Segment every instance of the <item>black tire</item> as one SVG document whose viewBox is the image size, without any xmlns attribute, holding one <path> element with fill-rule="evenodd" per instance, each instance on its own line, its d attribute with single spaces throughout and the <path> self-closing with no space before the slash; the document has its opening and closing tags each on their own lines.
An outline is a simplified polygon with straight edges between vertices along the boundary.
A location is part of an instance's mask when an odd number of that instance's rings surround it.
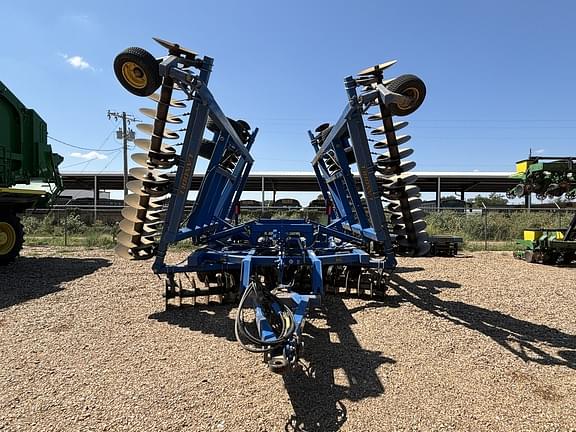
<svg viewBox="0 0 576 432">
<path fill-rule="evenodd" d="M 24 242 L 24 233 L 22 223 L 21 225 L 20 220 L 13 212 L 0 212 L 0 265 L 5 265 L 15 260 L 15 259 L 19 254 Z"/>
<path fill-rule="evenodd" d="M 410 104 L 404 106 L 395 104 L 390 107 L 393 115 L 401 116 L 405 116 L 410 114 L 417 110 L 424 101 L 426 94 L 426 87 L 424 83 L 421 79 L 414 75 L 406 74 L 408 75 L 402 75 L 397 78 L 386 86 L 389 91 L 403 95 L 412 98 Z"/>
<path fill-rule="evenodd" d="M 154 93 L 160 86 L 162 82 L 158 67 L 158 62 L 153 55 L 141 48 L 135 47 L 131 47 L 118 54 L 114 60 L 114 71 L 117 78 L 123 87 L 130 92 L 138 96 L 148 96 Z"/>
</svg>

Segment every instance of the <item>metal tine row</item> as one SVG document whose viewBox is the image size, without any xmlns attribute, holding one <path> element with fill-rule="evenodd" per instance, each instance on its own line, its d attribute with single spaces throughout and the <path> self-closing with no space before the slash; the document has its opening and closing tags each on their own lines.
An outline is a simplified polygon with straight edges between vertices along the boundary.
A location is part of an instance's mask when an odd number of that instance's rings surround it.
<svg viewBox="0 0 576 432">
<path fill-rule="evenodd" d="M 405 121 L 397 122 L 392 121 L 393 112 L 384 102 L 379 93 L 377 98 L 366 107 L 365 114 L 368 122 L 377 122 L 377 126 L 368 128 L 374 136 L 385 136 L 380 140 L 375 142 L 374 147 L 377 156 L 375 162 L 377 169 L 382 175 L 382 190 L 383 198 L 389 202 L 386 208 L 391 226 L 391 232 L 396 235 L 396 240 L 401 248 L 400 252 L 410 255 L 425 255 L 429 250 L 428 236 L 426 232 L 426 224 L 423 218 L 424 214 L 420 208 L 419 189 L 415 184 L 417 177 L 409 172 L 416 167 L 416 163 L 405 159 L 413 154 L 413 149 L 408 147 L 400 147 L 411 139 L 411 135 L 396 135 L 397 131 L 404 129 L 409 123 Z M 357 74 L 356 82 L 364 87 L 365 92 L 373 91 L 378 83 L 388 87 L 396 78 L 384 80 L 383 72 L 397 62 L 391 61 L 365 69 Z M 372 108 L 377 111 L 372 113 L 367 111 Z M 388 151 L 381 152 L 384 148 Z"/>
<path fill-rule="evenodd" d="M 383 298 L 387 288 L 387 281 L 389 274 L 385 272 L 373 269 L 361 269 L 356 267 L 338 266 L 329 266 L 325 278 L 325 291 L 330 294 L 351 297 L 378 299 Z"/>
<path fill-rule="evenodd" d="M 184 305 L 183 300 L 189 297 L 190 301 L 187 305 L 194 306 L 201 304 L 207 305 L 212 304 L 233 304 L 238 301 L 239 285 L 239 279 L 235 278 L 231 273 L 225 272 L 212 274 L 198 273 L 196 275 L 189 276 L 186 272 L 184 275 L 187 282 L 187 287 L 184 287 L 182 278 L 168 277 L 166 281 L 165 294 L 165 300 L 166 310 L 170 307 L 180 307 Z"/>
<path fill-rule="evenodd" d="M 123 219 L 120 225 L 120 230 L 116 252 L 121 257 L 134 260 L 147 259 L 154 257 L 157 244 L 155 237 L 161 231 L 165 214 L 163 210 L 172 187 L 171 181 L 163 170 L 168 170 L 178 164 L 178 155 L 174 147 L 163 143 L 165 139 L 173 140 L 179 138 L 178 133 L 166 127 L 166 124 L 181 124 L 183 119 L 169 113 L 170 107 L 179 108 L 185 108 L 186 104 L 181 101 L 172 99 L 173 90 L 179 90 L 171 78 L 164 77 L 159 93 L 152 94 L 149 98 L 157 103 L 155 109 L 141 107 L 140 112 L 147 117 L 153 119 L 153 123 L 141 123 L 137 125 L 137 130 L 150 137 L 146 139 L 139 138 L 135 140 L 135 145 L 144 152 L 132 154 L 131 158 L 139 166 L 130 169 L 129 173 L 135 179 L 128 182 L 127 187 L 130 192 L 125 198 L 125 206 L 122 212 Z"/>
</svg>

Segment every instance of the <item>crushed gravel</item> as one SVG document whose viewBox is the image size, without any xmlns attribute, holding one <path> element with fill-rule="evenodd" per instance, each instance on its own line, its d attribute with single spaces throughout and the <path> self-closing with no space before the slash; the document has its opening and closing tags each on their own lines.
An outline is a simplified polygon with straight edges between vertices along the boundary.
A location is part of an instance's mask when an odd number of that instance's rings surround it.
<svg viewBox="0 0 576 432">
<path fill-rule="evenodd" d="M 259 356 L 244 351 L 234 342 L 233 321 L 235 311 L 231 306 L 207 305 L 164 311 L 161 282 L 150 271 L 151 262 L 126 262 L 107 251 L 78 249 L 26 248 L 21 259 L 0 271 L 0 431 L 464 431 L 576 431 L 576 268 L 548 267 L 512 259 L 508 252 L 475 253 L 453 258 L 402 259 L 385 302 L 327 297 L 323 309 L 313 313 L 305 328 L 304 367 L 282 377 L 269 372 Z"/>
</svg>

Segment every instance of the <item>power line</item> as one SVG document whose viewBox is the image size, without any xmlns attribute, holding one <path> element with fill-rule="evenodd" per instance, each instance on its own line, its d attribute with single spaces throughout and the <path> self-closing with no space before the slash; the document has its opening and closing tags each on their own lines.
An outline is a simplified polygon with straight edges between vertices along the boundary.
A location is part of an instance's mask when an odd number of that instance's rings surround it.
<svg viewBox="0 0 576 432">
<path fill-rule="evenodd" d="M 63 145 L 82 150 L 93 151 L 110 152 L 114 152 L 122 149 L 122 147 L 111 149 L 100 149 L 90 148 L 79 146 L 73 145 L 55 138 L 49 135 L 48 134 L 48 138 Z"/>
</svg>

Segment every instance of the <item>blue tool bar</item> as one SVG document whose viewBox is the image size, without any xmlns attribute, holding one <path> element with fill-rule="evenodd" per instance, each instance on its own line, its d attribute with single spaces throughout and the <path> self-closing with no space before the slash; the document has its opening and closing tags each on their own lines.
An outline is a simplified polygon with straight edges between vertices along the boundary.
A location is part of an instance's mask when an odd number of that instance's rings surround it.
<svg viewBox="0 0 576 432">
<path fill-rule="evenodd" d="M 238 202 L 241 196 L 242 191 L 250 173 L 253 163 L 248 161 L 241 157 L 233 171 L 234 181 L 227 183 L 221 194 L 221 197 L 216 208 L 216 216 L 223 219 L 233 216 L 234 207 Z M 256 128 L 246 144 L 246 149 L 250 151 L 259 130 Z"/>
<path fill-rule="evenodd" d="M 354 177 L 350 169 L 347 156 L 344 150 L 342 138 L 337 137 L 334 141 L 333 147 L 341 169 L 343 180 L 347 190 L 347 196 L 351 199 L 359 224 L 364 228 L 368 227 L 369 223 L 364 210 L 356 185 Z M 355 145 L 354 147 L 354 152 L 356 153 Z M 359 168 L 360 170 L 360 163 L 358 163 Z"/>
<path fill-rule="evenodd" d="M 351 140 L 353 144 L 353 148 L 368 209 L 373 228 L 378 240 L 384 243 L 384 250 L 386 255 L 393 254 L 393 248 L 388 229 L 382 205 L 380 193 L 375 174 L 376 170 L 372 160 L 362 117 L 362 113 L 361 106 L 358 101 L 356 87 L 357 85 L 353 77 L 350 76 L 345 78 L 345 85 L 351 109 L 349 121 L 347 125 Z"/>
<path fill-rule="evenodd" d="M 312 289 L 313 293 L 318 294 L 324 294 L 323 278 L 322 269 L 322 262 L 315 254 L 312 249 L 308 249 L 307 252 L 310 260 L 312 264 Z"/>
<path fill-rule="evenodd" d="M 323 157 L 340 130 L 342 130 L 348 120 L 349 115 L 352 108 L 349 104 L 344 110 L 336 124 L 333 127 L 320 148 L 317 152 L 314 158 L 311 163 L 314 165 Z"/>
<path fill-rule="evenodd" d="M 190 113 L 177 170 L 163 229 L 158 247 L 153 269 L 156 273 L 165 265 L 164 261 L 168 245 L 175 240 L 183 214 L 188 193 L 190 189 L 203 134 L 208 116 L 208 106 L 198 99 L 194 99 Z M 205 56 L 200 66 L 199 82 L 200 89 L 208 83 L 214 59 Z M 161 63 L 160 71 L 171 76 L 173 71 L 178 71 L 174 60 L 169 57 Z"/>
</svg>

